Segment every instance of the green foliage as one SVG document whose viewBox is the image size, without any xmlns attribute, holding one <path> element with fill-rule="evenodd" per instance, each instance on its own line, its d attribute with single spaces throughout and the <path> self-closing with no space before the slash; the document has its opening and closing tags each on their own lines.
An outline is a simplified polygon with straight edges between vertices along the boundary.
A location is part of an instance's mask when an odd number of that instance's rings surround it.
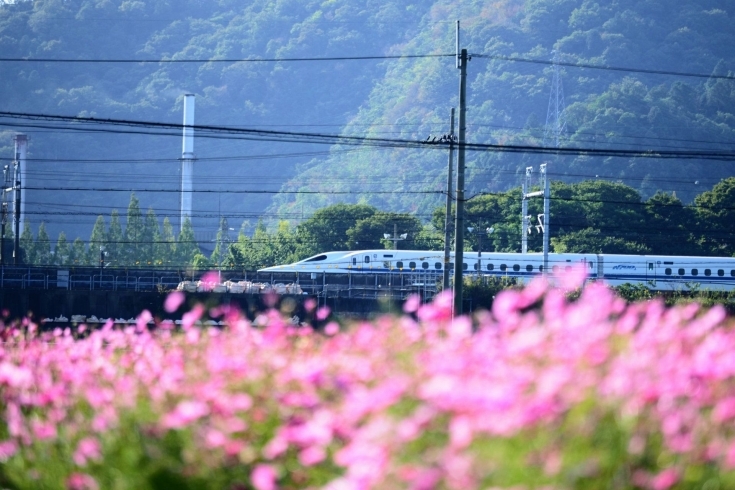
<svg viewBox="0 0 735 490">
<path fill-rule="evenodd" d="M 36 246 L 30 224 L 27 220 L 26 222 L 19 240 L 21 252 L 21 262 L 27 264 L 31 264 L 35 263 L 36 257 Z"/>
<path fill-rule="evenodd" d="M 54 250 L 54 264 L 60 266 L 69 265 L 71 250 L 70 246 L 67 240 L 64 232 L 63 231 L 59 234 Z"/>
<path fill-rule="evenodd" d="M 51 246 L 50 238 L 46 230 L 46 226 L 44 222 L 41 222 L 38 232 L 34 247 L 35 255 L 33 259 L 33 264 L 44 265 L 52 265 Z"/>
<path fill-rule="evenodd" d="M 176 246 L 176 264 L 188 264 L 192 263 L 196 254 L 199 253 L 199 249 L 196 243 L 194 234 L 190 219 L 186 216 Z"/>
<path fill-rule="evenodd" d="M 347 233 L 352 228 L 360 221 L 372 216 L 378 211 L 373 207 L 362 204 L 337 204 L 317 210 L 309 219 L 297 226 L 296 234 L 300 243 L 295 253 L 302 258 L 326 251 L 350 250 L 350 239 Z"/>
</svg>

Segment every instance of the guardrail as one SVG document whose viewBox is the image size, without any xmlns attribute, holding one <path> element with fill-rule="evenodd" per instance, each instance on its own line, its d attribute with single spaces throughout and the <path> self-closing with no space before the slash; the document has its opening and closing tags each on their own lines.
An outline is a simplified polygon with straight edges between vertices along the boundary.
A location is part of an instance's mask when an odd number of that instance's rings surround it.
<svg viewBox="0 0 735 490">
<path fill-rule="evenodd" d="M 95 269 L 91 268 L 65 269 L 9 266 L 0 266 L 0 289 L 86 290 L 91 291 L 133 291 L 142 292 L 175 290 L 183 280 L 195 280 L 207 271 L 201 271 L 197 273 L 154 270 Z M 241 280 L 272 285 L 294 283 L 299 285 L 304 294 L 323 298 L 344 297 L 367 298 L 387 297 L 398 298 L 417 293 L 427 299 L 436 294 L 438 281 L 441 277 L 433 273 L 419 274 L 323 274 L 270 273 L 223 271 L 221 280 L 237 281 Z"/>
</svg>

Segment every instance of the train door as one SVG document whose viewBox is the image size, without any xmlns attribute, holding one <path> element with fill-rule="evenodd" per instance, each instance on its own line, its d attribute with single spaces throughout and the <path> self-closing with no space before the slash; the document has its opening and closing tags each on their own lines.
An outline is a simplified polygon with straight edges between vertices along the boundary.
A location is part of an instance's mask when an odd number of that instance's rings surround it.
<svg viewBox="0 0 735 490">
<path fill-rule="evenodd" d="M 656 278 L 656 262 L 652 261 L 647 261 L 646 266 L 646 278 L 647 282 L 654 282 L 655 284 Z"/>
</svg>

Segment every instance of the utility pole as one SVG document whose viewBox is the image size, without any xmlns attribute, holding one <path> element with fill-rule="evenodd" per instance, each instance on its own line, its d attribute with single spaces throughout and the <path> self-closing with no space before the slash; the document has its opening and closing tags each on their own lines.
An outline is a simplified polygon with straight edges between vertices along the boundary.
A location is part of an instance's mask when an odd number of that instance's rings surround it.
<svg viewBox="0 0 735 490">
<path fill-rule="evenodd" d="M 533 170 L 533 167 L 527 167 L 526 170 L 524 182 L 522 186 L 522 254 L 526 254 L 528 246 L 528 231 L 530 223 L 529 224 L 528 205 L 528 197 L 533 197 L 528 194 L 531 187 L 531 178 Z"/>
<path fill-rule="evenodd" d="M 19 265 L 20 261 L 20 243 L 19 243 L 21 231 L 20 230 L 21 206 L 21 178 L 20 174 L 19 161 L 16 160 L 15 165 L 15 225 L 14 248 L 13 256 L 14 260 L 14 265 Z"/>
<path fill-rule="evenodd" d="M 5 234 L 7 219 L 7 204 L 3 199 L 1 212 L 0 241 L 0 265 L 4 265 L 5 261 Z"/>
<path fill-rule="evenodd" d="M 462 315 L 463 283 L 463 258 L 464 236 L 464 196 L 465 174 L 465 149 L 466 127 L 466 85 L 468 54 L 466 49 L 462 49 L 459 58 L 460 79 L 459 96 L 459 117 L 457 175 L 455 232 L 455 258 L 454 281 L 454 316 Z M 459 20 L 457 26 L 457 38 L 459 41 Z"/>
<path fill-rule="evenodd" d="M 546 164 L 540 165 L 540 172 L 542 180 L 542 191 L 528 192 L 531 186 L 530 181 L 533 171 L 533 167 L 526 167 L 526 178 L 523 185 L 522 200 L 522 221 L 523 225 L 522 236 L 522 253 L 527 253 L 527 238 L 530 227 L 527 205 L 528 199 L 534 197 L 543 197 L 544 201 L 544 214 L 539 216 L 540 227 L 543 234 L 543 252 L 544 256 L 543 273 L 547 275 L 549 244 L 549 235 L 548 231 L 549 221 L 549 208 L 550 198 L 549 183 Z M 543 222 L 541 222 L 541 216 L 543 216 Z"/>
<path fill-rule="evenodd" d="M 548 275 L 549 236 L 550 234 L 549 226 L 550 210 L 550 189 L 547 168 L 547 164 L 542 164 L 540 167 L 540 172 L 543 178 L 543 184 L 544 188 L 543 192 L 544 200 L 544 226 L 543 245 L 544 275 Z"/>
<path fill-rule="evenodd" d="M 392 238 L 391 235 L 387 233 L 384 234 L 384 238 L 387 240 L 392 241 L 394 245 L 393 246 L 396 251 L 398 248 L 397 243 L 402 240 L 406 239 L 408 235 L 407 233 L 402 234 L 399 236 L 397 232 L 397 223 L 394 223 L 394 230 Z"/>
<path fill-rule="evenodd" d="M 5 250 L 5 241 L 8 207 L 6 200 L 6 192 L 10 189 L 7 187 L 8 183 L 8 176 L 9 166 L 5 165 L 3 169 L 2 196 L 2 207 L 0 211 L 1 213 L 0 220 L 1 218 L 0 241 L 0 265 L 4 265 L 6 257 Z"/>
<path fill-rule="evenodd" d="M 445 230 L 444 243 L 444 257 L 443 280 L 443 291 L 449 290 L 450 284 L 449 268 L 450 258 L 450 241 L 452 221 L 451 216 L 452 193 L 453 175 L 454 130 L 454 119 L 455 109 L 451 108 L 450 114 L 449 153 L 447 177 L 446 200 Z"/>
</svg>

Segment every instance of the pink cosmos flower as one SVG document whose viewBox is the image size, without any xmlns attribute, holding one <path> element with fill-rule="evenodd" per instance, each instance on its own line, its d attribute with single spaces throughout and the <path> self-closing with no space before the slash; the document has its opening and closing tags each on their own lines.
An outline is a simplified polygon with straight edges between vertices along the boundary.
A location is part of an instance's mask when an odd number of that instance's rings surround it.
<svg viewBox="0 0 735 490">
<path fill-rule="evenodd" d="M 17 452 L 18 448 L 16 442 L 11 440 L 6 440 L 1 442 L 0 443 L 0 461 L 6 461 L 10 458 Z"/>
<path fill-rule="evenodd" d="M 587 277 L 587 267 L 585 263 L 580 263 L 571 267 L 572 270 L 561 272 L 556 276 L 558 280 L 560 287 L 567 290 L 574 290 L 582 286 Z"/>
<path fill-rule="evenodd" d="M 98 490 L 99 487 L 95 479 L 89 475 L 81 473 L 74 473 L 70 475 L 67 481 L 67 490 Z"/>
<path fill-rule="evenodd" d="M 338 323 L 336 322 L 329 322 L 324 328 L 324 333 L 329 336 L 332 336 L 338 333 L 339 333 L 340 328 Z"/>
<path fill-rule="evenodd" d="M 187 400 L 179 403 L 173 411 L 163 417 L 162 423 L 165 428 L 176 429 L 182 428 L 188 425 L 192 422 L 209 414 L 209 408 L 205 402 Z"/>
<path fill-rule="evenodd" d="M 652 479 L 651 484 L 653 490 L 667 490 L 676 484 L 680 479 L 680 475 L 678 470 L 674 468 L 668 468 L 663 471 L 657 475 Z"/>
<path fill-rule="evenodd" d="M 320 321 L 322 321 L 326 319 L 329 315 L 331 311 L 329 307 L 325 306 L 319 308 L 316 312 L 316 319 Z"/>
<path fill-rule="evenodd" d="M 421 304 L 421 297 L 417 294 L 411 294 L 404 303 L 403 308 L 404 313 L 412 313 L 416 312 L 419 308 Z"/>
<path fill-rule="evenodd" d="M 166 299 L 164 304 L 164 308 L 166 312 L 171 313 L 175 312 L 181 305 L 185 301 L 185 296 L 183 292 L 179 291 L 174 291 L 169 294 Z"/>
<path fill-rule="evenodd" d="M 256 490 L 274 490 L 278 487 L 276 485 L 277 475 L 275 470 L 272 465 L 262 464 L 257 464 L 253 470 L 251 476 L 251 483 Z"/>
<path fill-rule="evenodd" d="M 99 460 L 102 456 L 99 442 L 94 438 L 88 437 L 83 439 L 78 443 L 77 448 L 73 456 L 74 462 L 79 466 L 85 465 L 88 460 Z"/>
</svg>

